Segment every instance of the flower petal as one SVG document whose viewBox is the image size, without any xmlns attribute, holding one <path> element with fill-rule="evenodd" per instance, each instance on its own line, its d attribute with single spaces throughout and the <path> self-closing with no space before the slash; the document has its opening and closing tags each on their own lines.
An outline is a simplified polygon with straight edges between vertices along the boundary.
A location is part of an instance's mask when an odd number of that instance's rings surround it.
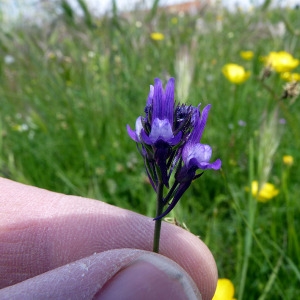
<svg viewBox="0 0 300 300">
<path fill-rule="evenodd" d="M 165 91 L 165 104 L 163 109 L 164 113 L 164 118 L 168 119 L 171 124 L 173 124 L 174 105 L 174 98 L 175 90 L 174 92 L 175 86 L 175 80 L 174 78 L 170 78 L 166 86 Z"/>
<path fill-rule="evenodd" d="M 201 162 L 197 164 L 198 167 L 203 170 L 207 169 L 211 169 L 218 170 L 221 168 L 221 161 L 222 160 L 218 159 L 216 161 L 212 163 L 206 162 Z"/>
<path fill-rule="evenodd" d="M 195 144 L 199 142 L 201 138 L 206 125 L 207 120 L 209 111 L 211 107 L 211 105 L 206 105 L 208 106 L 205 106 L 201 114 L 199 108 L 194 108 L 193 119 L 194 124 L 194 128 L 191 134 L 187 143 L 190 144 Z"/>
<path fill-rule="evenodd" d="M 155 78 L 154 83 L 153 105 L 152 123 L 156 118 L 163 119 L 164 111 L 163 112 L 164 108 L 163 104 L 164 102 L 164 97 L 165 97 L 161 80 L 159 78 Z"/>
<path fill-rule="evenodd" d="M 169 143 L 169 144 L 173 146 L 179 144 L 181 140 L 182 136 L 182 132 L 180 131 L 177 135 L 166 141 Z"/>
<path fill-rule="evenodd" d="M 140 135 L 141 135 L 141 131 L 143 128 L 141 120 L 141 117 L 138 117 L 136 121 L 136 129 L 135 131 L 131 129 L 129 125 L 127 125 L 127 130 L 128 134 L 133 140 L 137 142 L 141 142 Z"/>
<path fill-rule="evenodd" d="M 171 125 L 168 119 L 161 120 L 157 118 L 156 118 L 152 124 L 152 127 L 151 132 L 149 136 L 152 141 L 154 142 L 158 140 L 160 138 L 165 141 L 170 139 L 174 137 Z"/>
<path fill-rule="evenodd" d="M 187 143 L 184 148 L 183 150 L 182 157 L 184 162 L 187 166 L 188 168 L 192 166 L 192 165 L 196 165 L 195 160 L 197 164 L 201 162 L 208 162 L 210 159 L 212 154 L 212 150 L 210 146 L 198 143 L 196 144 Z"/>
</svg>

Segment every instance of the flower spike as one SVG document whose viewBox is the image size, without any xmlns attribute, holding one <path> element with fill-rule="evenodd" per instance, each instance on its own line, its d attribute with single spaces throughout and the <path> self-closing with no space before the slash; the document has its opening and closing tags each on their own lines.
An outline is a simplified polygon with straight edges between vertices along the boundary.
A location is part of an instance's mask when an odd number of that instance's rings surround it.
<svg viewBox="0 0 300 300">
<path fill-rule="evenodd" d="M 156 223 L 155 228 L 153 251 L 158 252 L 161 219 L 165 216 L 173 209 L 194 180 L 200 177 L 205 169 L 212 169 L 217 170 L 221 168 L 221 159 L 210 162 L 212 155 L 212 148 L 208 145 L 200 143 L 206 124 L 211 105 L 205 106 L 201 113 L 200 106 L 196 107 L 184 104 L 177 104 L 175 107 L 175 78 L 169 78 L 164 90 L 162 82 L 159 78 L 155 78 L 154 83 L 150 88 L 144 111 L 145 115 L 137 118 L 134 131 L 127 124 L 127 131 L 130 138 L 136 142 L 140 153 L 143 157 L 148 177 L 151 184 L 157 195 L 157 213 L 155 219 Z M 164 188 L 170 189 L 164 198 Z M 202 170 L 198 175 L 197 170 Z"/>
</svg>

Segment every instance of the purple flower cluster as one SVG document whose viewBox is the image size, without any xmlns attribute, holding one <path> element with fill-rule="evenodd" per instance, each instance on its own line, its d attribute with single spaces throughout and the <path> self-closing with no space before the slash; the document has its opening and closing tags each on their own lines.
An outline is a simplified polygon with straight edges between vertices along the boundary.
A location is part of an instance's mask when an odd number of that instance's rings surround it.
<svg viewBox="0 0 300 300">
<path fill-rule="evenodd" d="M 170 204 L 162 214 L 154 219 L 160 219 L 171 211 L 191 184 L 193 180 L 201 176 L 203 172 L 197 175 L 197 170 L 213 169 L 217 170 L 221 168 L 221 160 L 219 159 L 211 163 L 212 150 L 210 146 L 200 143 L 210 108 L 209 104 L 200 112 L 200 105 L 196 107 L 183 104 L 179 104 L 175 106 L 174 94 L 175 84 L 175 78 L 170 78 L 164 90 L 161 80 L 157 78 L 154 81 L 154 86 L 150 86 L 150 90 L 145 109 L 145 115 L 137 118 L 135 130 L 132 130 L 128 124 L 127 129 L 129 135 L 137 144 L 140 152 L 144 159 L 147 174 L 152 186 L 157 193 L 159 183 L 161 183 L 170 190 L 162 200 L 164 205 Z M 174 172 L 174 182 L 170 188 L 170 179 Z"/>
</svg>

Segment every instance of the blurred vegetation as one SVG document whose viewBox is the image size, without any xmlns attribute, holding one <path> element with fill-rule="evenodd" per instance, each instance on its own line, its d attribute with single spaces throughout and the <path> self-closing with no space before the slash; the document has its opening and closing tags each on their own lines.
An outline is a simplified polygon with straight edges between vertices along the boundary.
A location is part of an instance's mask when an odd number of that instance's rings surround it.
<svg viewBox="0 0 300 300">
<path fill-rule="evenodd" d="M 59 192 L 94 198 L 150 216 L 155 214 L 155 197 L 144 172 L 142 160 L 133 142 L 127 135 L 126 124 L 133 126 L 137 117 L 142 114 L 150 85 L 156 76 L 166 81 L 169 76 L 176 77 L 178 89 L 185 90 L 186 102 L 195 105 L 212 103 L 212 108 L 202 141 L 213 146 L 213 158 L 222 158 L 222 172 L 206 171 L 184 196 L 175 211 L 176 219 L 205 241 L 215 256 L 220 276 L 229 278 L 234 282 L 237 299 L 296 299 L 300 292 L 300 249 L 299 232 L 300 194 L 299 179 L 300 143 L 299 120 L 300 104 L 299 99 L 278 100 L 283 92 L 284 80 L 274 72 L 264 82 L 260 79 L 264 66 L 260 58 L 272 51 L 288 50 L 295 58 L 300 58 L 299 28 L 300 24 L 299 10 L 258 7 L 246 12 L 240 11 L 233 13 L 219 7 L 208 8 L 194 15 L 167 12 L 158 8 L 156 0 L 152 9 L 122 13 L 118 9 L 115 2 L 111 13 L 96 17 L 83 0 L 78 0 L 79 14 L 64 0 L 54 2 L 55 6 L 45 6 L 40 19 L 20 19 L 9 24 L 5 23 L 1 12 L 0 53 L 0 176 Z M 257 203 L 245 188 L 250 186 L 252 180 L 259 180 L 267 167 L 268 171 L 265 180 L 275 185 L 280 192 L 278 196 L 266 203 Z M 231 83 L 221 74 L 222 67 L 228 63 L 238 63 L 251 72 L 250 78 L 240 86 Z M 254 58 L 247 62 L 240 57 L 240 51 L 249 50 L 254 51 Z M 295 163 L 290 167 L 283 164 L 283 155 L 292 155 Z M 161 32 L 165 38 L 159 41 L 151 40 L 151 32 Z"/>
</svg>

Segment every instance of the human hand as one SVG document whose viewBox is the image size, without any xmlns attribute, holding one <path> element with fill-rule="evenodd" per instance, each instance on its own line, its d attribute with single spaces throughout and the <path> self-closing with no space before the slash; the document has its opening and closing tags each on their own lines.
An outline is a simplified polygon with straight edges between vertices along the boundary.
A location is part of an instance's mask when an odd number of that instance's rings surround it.
<svg viewBox="0 0 300 300">
<path fill-rule="evenodd" d="M 211 253 L 202 241 L 190 233 L 177 226 L 163 222 L 161 234 L 160 254 L 151 253 L 154 223 L 152 219 L 99 201 L 79 197 L 62 195 L 0 178 L 0 299 L 144 299 L 196 299 L 200 292 L 202 299 L 212 299 L 215 290 L 217 279 L 217 270 Z"/>
</svg>

